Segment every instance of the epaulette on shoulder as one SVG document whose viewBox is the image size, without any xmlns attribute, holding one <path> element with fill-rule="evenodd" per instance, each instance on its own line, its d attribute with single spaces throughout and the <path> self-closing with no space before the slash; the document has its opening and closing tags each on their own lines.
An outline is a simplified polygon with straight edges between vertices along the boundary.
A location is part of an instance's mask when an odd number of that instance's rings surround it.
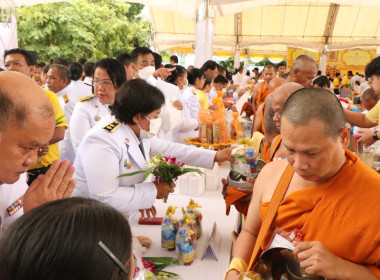
<svg viewBox="0 0 380 280">
<path fill-rule="evenodd" d="M 121 122 L 115 121 L 112 122 L 102 128 L 106 130 L 107 130 L 112 133 L 113 132 L 121 125 Z"/>
<path fill-rule="evenodd" d="M 89 100 L 95 96 L 95 94 L 91 94 L 93 95 L 86 96 L 77 100 L 77 101 L 82 102 L 88 100 Z"/>
<path fill-rule="evenodd" d="M 69 102 L 69 98 L 67 94 L 64 94 L 63 97 L 65 103 L 68 103 Z"/>
</svg>

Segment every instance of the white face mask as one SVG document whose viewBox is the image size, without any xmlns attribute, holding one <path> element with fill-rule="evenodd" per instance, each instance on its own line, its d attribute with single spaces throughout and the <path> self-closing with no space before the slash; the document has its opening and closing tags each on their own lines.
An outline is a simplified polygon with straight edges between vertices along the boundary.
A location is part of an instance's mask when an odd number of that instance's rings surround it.
<svg viewBox="0 0 380 280">
<path fill-rule="evenodd" d="M 138 76 L 142 79 L 146 81 L 156 70 L 154 66 L 148 66 L 140 70 L 138 70 Z"/>
<path fill-rule="evenodd" d="M 151 119 L 151 120 L 146 117 L 145 118 L 150 121 L 150 127 L 149 131 L 144 130 L 137 124 L 140 129 L 140 138 L 144 139 L 148 139 L 153 137 L 157 135 L 160 130 L 162 123 L 162 118 Z"/>
<path fill-rule="evenodd" d="M 188 80 L 181 77 L 181 80 L 185 80 L 186 82 L 184 84 L 181 82 L 180 82 L 184 89 L 185 88 L 188 86 Z"/>
</svg>

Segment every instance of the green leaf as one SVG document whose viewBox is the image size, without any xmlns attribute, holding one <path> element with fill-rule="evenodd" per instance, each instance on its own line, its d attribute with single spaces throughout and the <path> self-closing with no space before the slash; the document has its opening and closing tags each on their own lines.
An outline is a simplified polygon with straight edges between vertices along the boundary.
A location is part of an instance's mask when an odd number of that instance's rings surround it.
<svg viewBox="0 0 380 280">
<path fill-rule="evenodd" d="M 135 171 L 137 172 L 133 172 L 119 175 L 117 178 L 126 177 L 132 176 L 143 173 L 146 173 L 146 171 Z M 146 177 L 146 174 L 145 175 Z"/>
</svg>

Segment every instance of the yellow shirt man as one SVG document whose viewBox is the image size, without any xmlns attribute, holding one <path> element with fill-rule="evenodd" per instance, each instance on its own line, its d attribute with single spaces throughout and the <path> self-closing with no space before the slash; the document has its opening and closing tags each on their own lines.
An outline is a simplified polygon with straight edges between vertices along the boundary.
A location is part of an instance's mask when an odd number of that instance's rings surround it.
<svg viewBox="0 0 380 280">
<path fill-rule="evenodd" d="M 339 89 L 340 87 L 340 82 L 339 78 L 335 77 L 333 83 L 333 88 L 335 89 Z"/>
<path fill-rule="evenodd" d="M 380 101 L 378 101 L 376 105 L 368 112 L 367 111 L 366 116 L 372 123 L 379 124 L 380 116 Z"/>
<path fill-rule="evenodd" d="M 63 111 L 59 103 L 58 98 L 54 92 L 47 90 L 43 89 L 43 90 L 49 99 L 52 105 L 54 110 L 56 123 L 56 127 L 63 127 L 67 128 L 68 126 L 66 119 L 65 119 Z M 31 170 L 46 167 L 50 165 L 56 160 L 59 158 L 59 152 L 57 143 L 56 143 L 49 145 L 49 152 L 45 155 L 40 158 L 37 163 L 29 168 L 29 170 Z"/>
</svg>

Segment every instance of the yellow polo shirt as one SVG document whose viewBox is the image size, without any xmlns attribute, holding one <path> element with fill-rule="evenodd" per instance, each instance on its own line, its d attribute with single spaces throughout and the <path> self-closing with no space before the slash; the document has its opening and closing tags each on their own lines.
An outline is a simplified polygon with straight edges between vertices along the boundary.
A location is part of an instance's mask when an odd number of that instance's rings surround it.
<svg viewBox="0 0 380 280">
<path fill-rule="evenodd" d="M 54 92 L 47 90 L 43 89 L 43 90 L 49 99 L 53 107 L 55 116 L 56 123 L 56 127 L 63 127 L 67 128 L 68 126 L 66 119 L 65 120 L 64 114 L 59 102 L 58 98 Z M 45 155 L 41 157 L 41 162 L 38 162 L 34 165 L 29 167 L 29 170 L 31 170 L 39 168 L 46 167 L 53 163 L 53 162 L 59 158 L 59 152 L 57 143 L 56 143 L 49 145 L 49 152 Z"/>
<path fill-rule="evenodd" d="M 375 124 L 379 125 L 380 115 L 380 101 L 378 101 L 376 105 L 369 111 L 366 114 L 366 116 L 368 119 L 369 120 Z"/>
<path fill-rule="evenodd" d="M 198 90 L 197 92 L 199 101 L 200 103 L 201 108 L 204 109 L 208 109 L 209 105 L 208 103 L 208 99 L 204 92 L 202 90 Z"/>
<path fill-rule="evenodd" d="M 340 85 L 340 81 L 337 77 L 335 79 L 334 77 L 333 85 L 334 90 L 335 89 L 339 89 Z"/>
</svg>

